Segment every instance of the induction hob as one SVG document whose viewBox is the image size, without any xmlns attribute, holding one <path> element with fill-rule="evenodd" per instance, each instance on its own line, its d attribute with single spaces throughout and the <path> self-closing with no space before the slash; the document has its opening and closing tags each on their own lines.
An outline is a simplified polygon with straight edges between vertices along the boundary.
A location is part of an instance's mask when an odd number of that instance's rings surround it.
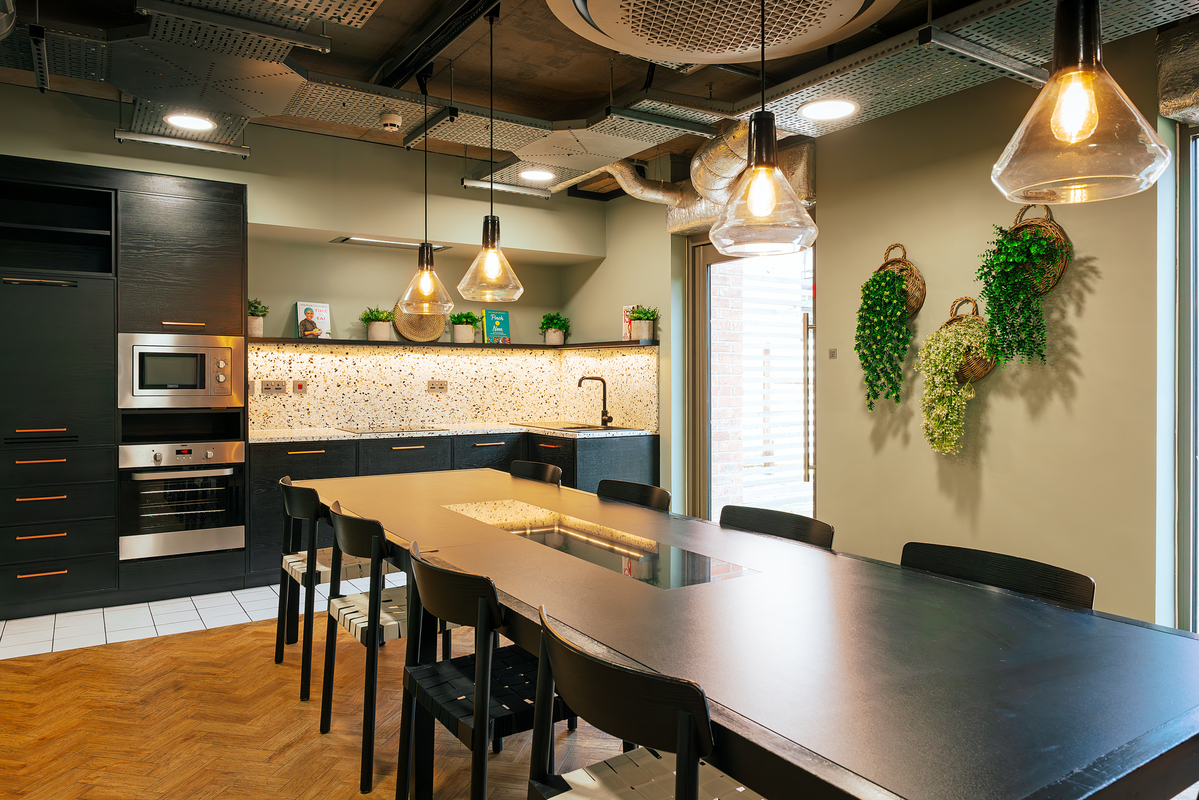
<svg viewBox="0 0 1199 800">
<path fill-rule="evenodd" d="M 357 434 L 388 433 L 396 433 L 430 431 L 447 431 L 447 428 L 432 426 L 410 425 L 382 425 L 378 426 L 342 426 L 335 429 Z"/>
</svg>

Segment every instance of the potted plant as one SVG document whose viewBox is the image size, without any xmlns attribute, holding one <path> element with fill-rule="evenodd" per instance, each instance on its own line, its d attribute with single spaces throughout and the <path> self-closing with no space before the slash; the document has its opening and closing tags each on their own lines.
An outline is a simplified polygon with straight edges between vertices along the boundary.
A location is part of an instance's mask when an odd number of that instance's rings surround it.
<svg viewBox="0 0 1199 800">
<path fill-rule="evenodd" d="M 269 307 L 255 298 L 248 301 L 247 334 L 248 337 L 257 338 L 262 338 L 263 334 L 264 324 L 263 319 L 269 314 Z"/>
<path fill-rule="evenodd" d="M 543 316 L 539 329 L 545 334 L 545 344 L 550 345 L 562 345 L 570 334 L 570 320 L 558 313 L 548 313 Z"/>
<path fill-rule="evenodd" d="M 958 374 L 969 359 L 985 354 L 988 347 L 987 323 L 978 315 L 957 315 L 946 324 L 930 334 L 920 346 L 915 365 L 916 370 L 924 374 L 924 395 L 921 403 L 923 435 L 934 450 L 944 454 L 957 454 L 960 449 L 960 440 L 964 430 L 967 401 L 975 396 L 971 381 L 960 382 Z"/>
<path fill-rule="evenodd" d="M 873 410 L 875 401 L 881 398 L 893 400 L 898 405 L 903 378 L 903 366 L 908 354 L 913 331 L 908 325 L 906 278 L 894 271 L 876 271 L 861 287 L 861 304 L 858 311 L 855 347 L 863 371 L 868 409 Z"/>
<path fill-rule="evenodd" d="M 453 328 L 453 335 L 452 342 L 457 343 L 475 343 L 475 331 L 483 319 L 472 312 L 451 313 L 448 317 Z"/>
<path fill-rule="evenodd" d="M 631 322 L 631 337 L 635 340 L 652 340 L 654 336 L 654 323 L 659 317 L 658 309 L 637 305 L 629 311 L 629 318 Z"/>
<path fill-rule="evenodd" d="M 378 307 L 365 309 L 360 316 L 360 320 L 367 329 L 369 341 L 388 341 L 390 337 L 390 325 L 394 318 L 394 312 L 390 310 L 384 310 Z"/>
</svg>

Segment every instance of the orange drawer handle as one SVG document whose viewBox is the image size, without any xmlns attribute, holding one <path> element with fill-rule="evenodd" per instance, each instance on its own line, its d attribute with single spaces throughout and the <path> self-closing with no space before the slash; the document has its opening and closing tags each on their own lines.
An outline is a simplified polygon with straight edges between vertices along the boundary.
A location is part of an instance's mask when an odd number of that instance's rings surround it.
<svg viewBox="0 0 1199 800">
<path fill-rule="evenodd" d="M 63 570 L 50 572 L 30 574 L 19 574 L 15 577 L 19 579 L 40 577 L 67 574 L 68 570 Z"/>
<path fill-rule="evenodd" d="M 60 496 L 30 497 L 26 498 L 16 498 L 15 501 L 18 502 L 41 501 L 67 499 L 67 495 L 62 495 Z"/>
<path fill-rule="evenodd" d="M 558 449 L 562 446 L 556 445 L 551 445 L 539 443 L 539 447 L 551 449 Z"/>
<path fill-rule="evenodd" d="M 390 449 L 395 450 L 407 450 L 424 449 L 426 446 L 421 445 L 419 446 L 394 446 Z"/>
<path fill-rule="evenodd" d="M 325 453 L 325 450 L 307 450 L 305 451 L 288 451 L 287 455 L 304 454 L 320 454 Z"/>
<path fill-rule="evenodd" d="M 161 325 L 188 326 L 205 326 L 206 323 L 202 322 L 189 322 L 167 321 L 161 321 Z"/>
<path fill-rule="evenodd" d="M 68 535 L 66 531 L 60 533 L 39 535 L 21 536 L 14 537 L 17 541 L 37 539 L 54 538 L 64 537 Z"/>
<path fill-rule="evenodd" d="M 61 428 L 28 429 L 16 429 L 14 433 L 52 432 L 65 432 L 68 428 L 63 427 Z"/>
<path fill-rule="evenodd" d="M 14 462 L 17 465 L 35 464 L 58 463 L 64 463 L 68 460 L 65 457 L 60 459 L 30 460 L 18 460 Z"/>
<path fill-rule="evenodd" d="M 491 443 L 475 443 L 474 446 L 476 447 L 499 446 L 506 444 L 503 442 L 493 442 Z"/>
</svg>

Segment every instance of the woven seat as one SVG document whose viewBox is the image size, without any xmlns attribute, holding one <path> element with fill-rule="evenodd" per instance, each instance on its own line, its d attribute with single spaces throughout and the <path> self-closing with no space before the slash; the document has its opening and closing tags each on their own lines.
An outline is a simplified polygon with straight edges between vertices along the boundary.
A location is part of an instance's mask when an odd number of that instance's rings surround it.
<svg viewBox="0 0 1199 800">
<path fill-rule="evenodd" d="M 554 797 L 572 800 L 662 800 L 675 797 L 675 755 L 639 747 L 631 751 L 559 776 L 571 788 Z M 699 777 L 700 797 L 712 800 L 763 800 L 762 796 L 744 787 L 703 760 L 699 764 Z"/>
<path fill-rule="evenodd" d="M 284 661 L 285 645 L 297 641 L 300 593 L 304 590 L 304 632 L 301 661 L 300 699 L 305 701 L 309 699 L 311 676 L 313 621 L 315 602 L 316 573 L 307 569 L 309 557 L 318 564 L 317 551 L 318 523 L 327 516 L 316 490 L 294 486 L 286 475 L 279 482 L 284 504 L 284 528 L 282 542 L 278 613 L 276 635 L 275 663 Z M 308 542 L 303 544 L 305 528 L 307 532 Z"/>
<path fill-rule="evenodd" d="M 347 556 L 343 554 L 343 560 L 340 577 L 342 581 L 364 578 L 369 578 L 370 566 L 370 559 Z M 307 552 L 285 554 L 283 558 L 283 568 L 297 583 L 301 583 L 307 568 Z M 316 551 L 316 584 L 330 583 L 331 578 L 332 548 L 323 548 Z M 399 572 L 399 568 L 388 562 L 384 562 L 383 575 Z"/>
<path fill-rule="evenodd" d="M 366 632 L 368 624 L 370 604 L 370 592 L 330 598 L 329 613 L 341 627 L 353 635 L 363 645 L 367 644 Z M 404 638 L 407 633 L 407 587 L 401 586 L 382 589 L 380 595 L 381 605 L 379 623 L 380 641 L 385 642 Z"/>
</svg>

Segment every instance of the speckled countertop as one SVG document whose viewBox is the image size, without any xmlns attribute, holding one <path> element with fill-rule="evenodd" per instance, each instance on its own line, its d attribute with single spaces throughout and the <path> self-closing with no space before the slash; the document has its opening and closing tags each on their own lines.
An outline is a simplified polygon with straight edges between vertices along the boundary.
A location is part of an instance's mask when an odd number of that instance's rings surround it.
<svg viewBox="0 0 1199 800">
<path fill-rule="evenodd" d="M 527 432 L 548 436 L 569 439 L 607 438 L 652 435 L 647 430 L 603 430 L 561 431 L 507 423 L 457 423 L 440 426 L 438 430 L 427 430 L 396 432 L 353 433 L 335 428 L 304 428 L 251 430 L 248 439 L 249 444 L 288 442 L 404 438 L 477 434 L 488 435 Z"/>
</svg>

